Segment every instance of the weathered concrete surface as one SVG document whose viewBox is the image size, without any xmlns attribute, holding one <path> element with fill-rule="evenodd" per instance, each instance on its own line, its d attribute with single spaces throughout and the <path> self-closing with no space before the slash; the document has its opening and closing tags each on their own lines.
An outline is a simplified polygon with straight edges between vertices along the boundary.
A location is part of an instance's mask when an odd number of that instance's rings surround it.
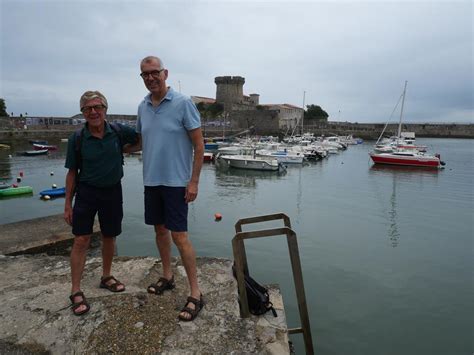
<svg viewBox="0 0 474 355">
<path fill-rule="evenodd" d="M 0 255 L 7 255 L 29 254 L 43 252 L 47 252 L 51 254 L 61 254 L 61 250 L 67 253 L 67 249 L 72 245 L 74 237 L 71 232 L 71 228 L 64 220 L 62 214 L 55 215 L 12 223 L 0 225 Z M 99 235 L 99 227 L 96 219 L 94 227 L 94 241 Z"/>
<path fill-rule="evenodd" d="M 198 258 L 198 276 L 206 304 L 203 310 L 194 322 L 178 322 L 177 316 L 184 303 L 189 292 L 183 267 L 179 260 L 172 260 L 177 287 L 161 296 L 146 294 L 146 286 L 157 279 L 161 273 L 161 264 L 155 257 L 139 258 L 117 257 L 114 263 L 113 272 L 116 277 L 126 284 L 126 292 L 114 294 L 98 287 L 101 271 L 101 258 L 89 258 L 86 265 L 82 288 L 91 306 L 90 312 L 82 317 L 74 316 L 69 308 L 70 274 L 68 258 L 60 256 L 29 255 L 25 256 L 0 256 L 0 353 L 16 353 L 20 354 L 37 353 L 67 354 L 76 353 L 93 354 L 97 353 L 226 354 L 258 353 L 263 354 L 289 354 L 287 327 L 281 296 L 276 288 L 271 288 L 271 299 L 278 313 L 277 319 L 269 312 L 264 316 L 241 319 L 239 315 L 236 282 L 231 273 L 231 261 L 223 259 Z"/>
</svg>

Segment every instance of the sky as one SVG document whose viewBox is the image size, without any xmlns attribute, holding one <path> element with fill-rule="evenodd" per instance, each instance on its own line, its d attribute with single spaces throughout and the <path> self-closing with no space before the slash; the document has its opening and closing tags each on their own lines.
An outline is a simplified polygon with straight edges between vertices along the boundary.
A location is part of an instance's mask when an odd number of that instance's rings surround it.
<svg viewBox="0 0 474 355">
<path fill-rule="evenodd" d="M 404 84 L 408 80 L 403 122 L 443 122 L 474 123 L 473 84 L 473 1 L 338 1 L 165 1 L 77 0 L 73 1 L 19 0 L 0 0 L 1 43 L 0 48 L 0 97 L 5 99 L 7 111 L 16 115 L 69 117 L 79 113 L 79 98 L 85 90 L 99 90 L 108 98 L 110 114 L 136 114 L 138 104 L 147 93 L 139 74 L 139 61 L 147 55 L 160 56 L 169 72 L 168 85 L 188 96 L 215 97 L 216 87 L 214 81 L 215 76 L 236 75 L 245 77 L 244 94 L 259 93 L 261 104 L 319 105 L 328 113 L 330 121 L 377 122 L 398 121 L 399 111 L 393 112 L 403 90 Z"/>
</svg>

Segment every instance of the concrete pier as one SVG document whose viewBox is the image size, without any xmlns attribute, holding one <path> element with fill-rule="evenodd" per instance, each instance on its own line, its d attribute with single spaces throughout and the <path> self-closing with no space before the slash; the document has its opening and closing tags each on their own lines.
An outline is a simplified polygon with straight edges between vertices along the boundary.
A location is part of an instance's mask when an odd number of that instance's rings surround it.
<svg viewBox="0 0 474 355">
<path fill-rule="evenodd" d="M 71 232 L 71 228 L 64 220 L 62 214 L 32 219 L 19 222 L 0 225 L 0 255 L 8 255 L 35 254 L 45 252 L 56 255 L 61 254 L 68 254 L 69 249 L 72 245 L 74 237 Z M 94 233 L 93 240 L 97 240 L 100 235 L 97 220 L 94 226 Z"/>
<path fill-rule="evenodd" d="M 115 257 L 112 273 L 126 285 L 126 292 L 112 293 L 99 287 L 102 267 L 100 257 L 90 256 L 87 261 L 81 287 L 92 308 L 86 315 L 78 317 L 72 314 L 68 297 L 70 293 L 70 271 L 68 256 L 38 254 L 12 256 L 0 255 L 0 318 L 0 353 L 31 354 L 49 353 L 56 354 L 138 353 L 143 354 L 228 354 L 232 353 L 289 354 L 288 333 L 281 294 L 276 286 L 270 287 L 270 298 L 277 312 L 277 318 L 270 312 L 263 316 L 241 319 L 239 311 L 237 285 L 231 271 L 232 261 L 218 258 L 197 258 L 198 277 L 205 301 L 205 307 L 193 322 L 181 322 L 177 317 L 189 294 L 185 270 L 179 259 L 173 259 L 172 265 L 177 287 L 159 296 L 146 293 L 146 287 L 162 275 L 162 265 L 158 259 L 151 257 Z M 8 243 L 15 243 L 14 231 L 25 233 L 29 231 L 28 238 L 43 240 L 43 250 L 47 251 L 45 237 L 49 228 L 49 235 L 61 236 L 48 222 L 58 217 L 54 216 L 49 219 L 38 219 L 0 227 L 1 252 L 19 253 L 21 248 L 8 247 Z"/>
</svg>

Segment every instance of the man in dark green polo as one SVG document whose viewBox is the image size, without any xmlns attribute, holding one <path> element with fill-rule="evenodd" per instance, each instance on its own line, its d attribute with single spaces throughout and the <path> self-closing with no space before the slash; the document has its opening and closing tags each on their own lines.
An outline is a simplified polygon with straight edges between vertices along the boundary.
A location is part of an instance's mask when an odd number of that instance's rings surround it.
<svg viewBox="0 0 474 355">
<path fill-rule="evenodd" d="M 125 291 L 125 286 L 111 275 L 111 269 L 115 246 L 115 237 L 121 233 L 121 224 L 123 216 L 121 179 L 123 175 L 122 159 L 122 145 L 129 143 L 136 143 L 137 135 L 134 129 L 126 126 L 109 124 L 105 119 L 108 106 L 106 98 L 99 91 L 86 91 L 80 99 L 80 108 L 86 120 L 86 124 L 82 130 L 74 133 L 69 137 L 67 154 L 65 166 L 68 170 L 66 177 L 66 197 L 64 215 L 66 222 L 72 226 L 72 232 L 75 236 L 73 247 L 71 253 L 71 264 L 72 286 L 70 299 L 72 304 L 72 310 L 75 315 L 81 315 L 87 313 L 90 308 L 80 287 L 81 280 L 94 223 L 95 215 L 98 214 L 102 238 L 102 246 L 103 272 L 99 287 L 115 292 Z M 73 196 L 75 197 L 74 208 L 72 204 Z"/>
</svg>

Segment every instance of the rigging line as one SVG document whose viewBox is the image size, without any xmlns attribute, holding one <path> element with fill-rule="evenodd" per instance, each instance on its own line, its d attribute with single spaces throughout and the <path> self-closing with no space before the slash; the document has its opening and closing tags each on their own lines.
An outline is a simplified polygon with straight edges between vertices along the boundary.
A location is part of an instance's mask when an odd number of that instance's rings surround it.
<svg viewBox="0 0 474 355">
<path fill-rule="evenodd" d="M 401 99 L 402 99 L 403 95 L 403 93 L 402 93 L 399 98 L 397 103 L 394 108 L 391 114 L 382 131 L 377 141 L 376 140 L 376 144 L 378 144 L 384 133 L 386 128 L 388 125 L 391 119 L 399 104 Z"/>
</svg>

